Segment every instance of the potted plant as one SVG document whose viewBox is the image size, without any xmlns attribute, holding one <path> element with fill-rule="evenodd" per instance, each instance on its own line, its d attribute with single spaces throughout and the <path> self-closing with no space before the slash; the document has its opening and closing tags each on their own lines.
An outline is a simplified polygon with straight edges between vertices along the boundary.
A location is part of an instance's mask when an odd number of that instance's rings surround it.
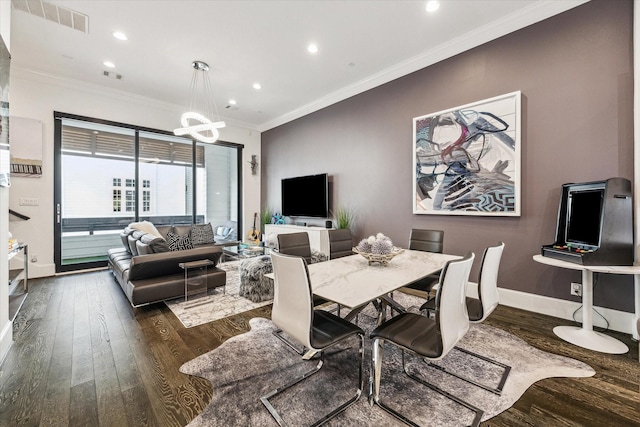
<svg viewBox="0 0 640 427">
<path fill-rule="evenodd" d="M 352 211 L 348 208 L 344 206 L 338 206 L 334 212 L 334 224 L 336 228 L 341 229 L 349 229 L 352 227 L 354 220 L 354 215 Z"/>
<path fill-rule="evenodd" d="M 271 224 L 274 211 L 268 207 L 264 207 L 260 213 L 260 217 L 261 231 L 263 235 L 265 232 L 266 224 Z"/>
</svg>

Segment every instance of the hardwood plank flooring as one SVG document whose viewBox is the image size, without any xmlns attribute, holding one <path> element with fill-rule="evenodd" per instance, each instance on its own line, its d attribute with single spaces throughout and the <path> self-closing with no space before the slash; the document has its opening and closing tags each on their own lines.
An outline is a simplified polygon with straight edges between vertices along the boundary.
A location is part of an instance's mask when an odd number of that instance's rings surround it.
<svg viewBox="0 0 640 427">
<path fill-rule="evenodd" d="M 270 317 L 270 306 L 192 328 L 186 329 L 163 303 L 132 309 L 110 272 L 100 271 L 40 279 L 30 280 L 30 293 L 14 323 L 14 343 L 0 369 L 0 426 L 37 425 L 81 426 L 184 426 L 204 409 L 211 398 L 212 388 L 206 380 L 181 374 L 177 369 L 184 363 L 215 348 L 230 337 L 248 331 L 250 318 L 257 316 Z M 552 332 L 552 327 L 570 322 L 501 305 L 486 322 L 513 333 L 537 348 L 581 360 L 594 368 L 597 374 L 591 378 L 553 378 L 540 381 L 528 389 L 512 408 L 485 422 L 483 426 L 640 426 L 640 365 L 638 361 L 638 345 L 628 335 L 607 331 L 630 346 L 630 352 L 624 355 L 607 355 L 583 349 L 560 340 Z"/>
</svg>

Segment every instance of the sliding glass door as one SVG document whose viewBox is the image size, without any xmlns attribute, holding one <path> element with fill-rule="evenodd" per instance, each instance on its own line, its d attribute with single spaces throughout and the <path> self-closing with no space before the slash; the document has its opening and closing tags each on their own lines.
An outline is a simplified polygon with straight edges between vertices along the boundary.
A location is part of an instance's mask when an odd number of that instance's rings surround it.
<svg viewBox="0 0 640 427">
<path fill-rule="evenodd" d="M 174 225 L 211 222 L 212 226 L 225 225 L 233 227 L 238 236 L 238 216 L 241 211 L 240 192 L 241 145 L 224 143 L 216 144 L 196 144 L 190 139 L 182 138 L 160 131 L 59 113 L 55 113 L 55 229 L 54 256 L 57 272 L 106 266 L 107 249 L 122 247 L 120 233 L 130 222 L 147 220 L 157 225 Z"/>
<path fill-rule="evenodd" d="M 135 219 L 135 206 L 129 203 L 129 191 L 134 189 L 131 185 L 135 177 L 135 131 L 96 123 L 90 123 L 71 120 L 63 120 L 61 128 L 60 166 L 57 171 L 62 184 L 60 195 L 60 200 L 56 202 L 56 219 L 60 228 L 59 253 L 56 262 L 59 271 L 66 271 L 68 266 L 79 264 L 91 265 L 105 260 L 106 250 L 120 245 L 119 230 Z"/>
<path fill-rule="evenodd" d="M 196 173 L 197 186 L 196 201 L 198 218 L 202 218 L 203 223 L 210 222 L 214 228 L 218 226 L 230 227 L 231 233 L 226 239 L 233 240 L 242 240 L 242 234 L 238 234 L 238 219 L 240 215 L 240 183 L 241 151 L 232 145 L 218 144 L 213 145 L 199 143 L 197 147 L 203 151 L 202 166 L 199 161 Z"/>
<path fill-rule="evenodd" d="M 138 169 L 140 186 L 137 190 L 138 216 L 140 220 L 147 220 L 157 225 L 192 224 L 193 220 L 194 193 L 193 166 L 193 151 L 194 145 L 191 140 L 173 136 L 141 131 L 139 137 Z"/>
</svg>

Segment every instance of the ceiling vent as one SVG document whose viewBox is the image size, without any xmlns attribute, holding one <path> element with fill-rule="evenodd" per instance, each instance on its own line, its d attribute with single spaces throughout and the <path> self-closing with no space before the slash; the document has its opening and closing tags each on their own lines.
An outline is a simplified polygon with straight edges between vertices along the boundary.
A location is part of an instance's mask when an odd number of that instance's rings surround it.
<svg viewBox="0 0 640 427">
<path fill-rule="evenodd" d="M 110 78 L 118 80 L 121 80 L 123 75 L 112 72 L 106 71 L 103 71 L 103 75 Z"/>
<path fill-rule="evenodd" d="M 89 20 L 88 16 L 67 8 L 57 6 L 51 3 L 40 0 L 13 0 L 12 3 L 15 9 L 26 12 L 30 14 L 64 26 L 88 34 L 89 28 Z"/>
</svg>

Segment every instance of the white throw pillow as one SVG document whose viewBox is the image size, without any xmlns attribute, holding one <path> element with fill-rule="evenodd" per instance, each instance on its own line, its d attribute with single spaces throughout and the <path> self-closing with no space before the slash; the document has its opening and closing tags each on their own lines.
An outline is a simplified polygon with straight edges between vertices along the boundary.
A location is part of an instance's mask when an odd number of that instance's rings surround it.
<svg viewBox="0 0 640 427">
<path fill-rule="evenodd" d="M 129 228 L 135 229 L 152 235 L 160 238 L 164 239 L 164 237 L 156 228 L 151 222 L 147 221 L 140 222 L 129 223 Z"/>
</svg>

